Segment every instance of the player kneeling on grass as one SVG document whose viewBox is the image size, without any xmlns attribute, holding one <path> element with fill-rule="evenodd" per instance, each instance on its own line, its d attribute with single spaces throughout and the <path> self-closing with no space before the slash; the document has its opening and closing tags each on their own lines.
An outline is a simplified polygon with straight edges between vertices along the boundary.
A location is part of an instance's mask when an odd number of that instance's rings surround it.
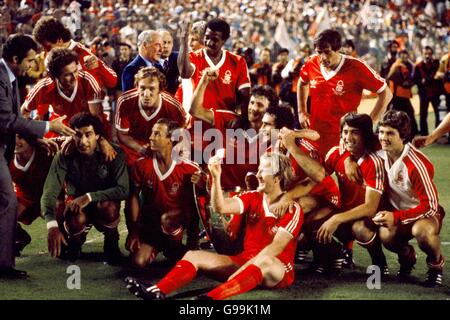
<svg viewBox="0 0 450 320">
<path fill-rule="evenodd" d="M 23 135 L 16 134 L 15 143 L 14 157 L 10 163 L 9 168 L 14 185 L 18 203 L 17 212 L 18 210 L 18 221 L 16 230 L 15 249 L 16 256 L 20 256 L 21 252 L 25 246 L 31 242 L 31 236 L 22 228 L 21 224 L 30 225 L 34 220 L 40 216 L 40 200 L 42 195 L 44 183 L 53 158 L 54 153 L 57 149 L 59 145 L 55 144 L 55 150 L 51 152 L 42 147 L 33 138 Z"/>
<path fill-rule="evenodd" d="M 121 254 L 118 246 L 119 234 L 117 228 L 120 218 L 120 201 L 127 198 L 129 191 L 129 183 L 124 154 L 117 145 L 113 147 L 117 153 L 116 159 L 108 162 L 100 149 L 98 141 L 102 135 L 102 124 L 99 118 L 86 112 L 74 115 L 70 121 L 70 125 L 76 132 L 74 139 L 76 149 L 66 155 L 60 151 L 55 155 L 46 180 L 41 201 L 41 210 L 47 222 L 48 236 L 48 249 L 52 256 L 62 256 L 74 261 L 80 256 L 81 245 L 85 242 L 88 230 L 92 224 L 105 235 L 104 248 L 106 263 L 115 264 L 120 262 Z M 62 214 L 56 214 L 56 200 L 63 187 L 66 195 L 66 207 Z"/>
<path fill-rule="evenodd" d="M 408 244 L 410 239 L 416 238 L 420 249 L 427 255 L 426 261 L 429 269 L 425 285 L 434 287 L 442 284 L 443 267 L 445 260 L 441 252 L 441 244 L 439 235 L 445 213 L 443 209 L 439 204 L 437 190 L 433 182 L 434 167 L 428 158 L 409 143 L 411 128 L 410 120 L 407 114 L 401 111 L 390 111 L 385 113 L 379 124 L 379 138 L 382 149 L 378 153 L 383 160 L 389 182 L 388 199 L 390 208 L 385 211 L 378 212 L 373 220 L 380 228 L 380 236 L 385 248 L 398 254 L 400 268 L 398 275 L 400 280 L 408 279 L 416 262 L 416 254 L 414 248 Z"/>
<path fill-rule="evenodd" d="M 334 236 L 344 243 L 356 239 L 358 243 L 367 249 L 372 259 L 372 264 L 379 266 L 383 273 L 388 274 L 386 259 L 382 251 L 381 242 L 378 236 L 378 227 L 373 223 L 372 219 L 377 211 L 384 189 L 385 174 L 382 160 L 374 151 L 375 143 L 371 118 L 366 114 L 358 114 L 352 111 L 341 118 L 341 145 L 333 148 L 328 152 L 325 161 L 325 168 L 328 174 L 336 173 L 341 194 L 341 208 L 323 221 L 317 232 L 317 240 L 321 243 L 326 244 L 332 242 Z M 349 157 L 357 163 L 361 176 L 361 181 L 351 181 L 347 178 L 345 170 L 345 161 Z"/>
<path fill-rule="evenodd" d="M 185 254 L 186 248 L 196 248 L 198 240 L 198 223 L 192 189 L 192 183 L 197 183 L 201 181 L 200 168 L 196 163 L 183 159 L 174 159 L 173 152 L 175 143 L 172 139 L 174 132 L 180 128 L 177 122 L 162 117 L 153 126 L 149 140 L 151 156 L 147 158 L 142 157 L 137 160 L 131 170 L 132 188 L 130 199 L 131 209 L 127 222 L 129 233 L 126 244 L 127 249 L 131 252 L 131 259 L 135 265 L 142 268 L 153 262 L 160 250 L 168 258 L 177 260 Z M 187 228 L 187 246 L 182 245 L 183 233 Z M 143 200 L 141 204 L 139 200 L 140 195 Z"/>
<path fill-rule="evenodd" d="M 303 213 L 299 205 L 295 203 L 292 210 L 279 217 L 269 211 L 269 206 L 279 200 L 290 183 L 292 172 L 290 160 L 286 156 L 274 153 L 266 153 L 261 158 L 257 176 L 259 184 L 256 191 L 247 192 L 231 198 L 224 198 L 221 186 L 221 166 L 217 158 L 213 157 L 210 162 L 209 167 L 212 177 L 211 201 L 214 211 L 223 215 L 240 213 L 246 216 L 246 226 L 243 250 L 240 254 L 233 256 L 222 255 L 202 250 L 188 251 L 185 255 L 165 277 L 155 285 L 147 286 L 132 277 L 126 279 L 128 289 L 134 294 L 144 299 L 164 299 L 166 295 L 186 285 L 194 279 L 199 270 L 214 278 L 225 282 L 205 295 L 197 298 L 212 299 L 224 299 L 235 295 L 244 293 L 260 285 L 270 288 L 282 288 L 293 284 L 295 273 L 293 263 L 297 239 L 303 220 Z"/>
</svg>

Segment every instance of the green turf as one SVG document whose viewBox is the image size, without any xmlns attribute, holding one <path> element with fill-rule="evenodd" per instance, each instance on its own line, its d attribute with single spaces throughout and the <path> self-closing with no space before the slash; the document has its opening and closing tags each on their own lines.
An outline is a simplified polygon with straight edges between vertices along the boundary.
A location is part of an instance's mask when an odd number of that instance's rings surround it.
<svg viewBox="0 0 450 320">
<path fill-rule="evenodd" d="M 69 275 L 65 272 L 71 263 L 52 258 L 48 255 L 46 247 L 46 230 L 44 221 L 40 219 L 26 228 L 33 238 L 32 243 L 24 249 L 22 256 L 16 260 L 17 268 L 27 270 L 30 277 L 26 280 L 0 280 L 0 300 L 9 299 L 61 299 L 65 300 L 84 299 L 88 300 L 101 299 L 135 299 L 124 286 L 123 278 L 132 271 L 126 268 L 106 266 L 101 262 L 102 242 L 102 235 L 92 229 L 82 251 L 87 255 L 75 263 L 81 268 L 81 289 L 68 290 L 66 284 Z M 441 300 L 450 298 L 450 274 L 447 262 L 444 273 L 444 286 L 436 289 L 423 288 L 420 283 L 410 284 L 398 284 L 393 275 L 398 271 L 398 265 L 395 255 L 385 250 L 391 273 L 390 279 L 382 284 L 380 290 L 369 290 L 366 286 L 367 277 L 364 266 L 370 264 L 367 252 L 355 244 L 355 258 L 357 265 L 356 271 L 346 270 L 340 279 L 330 279 L 306 273 L 303 266 L 297 266 L 296 280 L 291 288 L 276 290 L 255 290 L 236 298 L 239 299 L 364 299 L 380 299 L 393 300 L 398 299 Z M 450 161 L 450 145 L 434 145 L 423 150 L 435 165 L 435 176 L 434 181 L 438 189 L 441 204 L 449 213 L 450 209 L 450 187 L 449 183 Z M 418 256 L 418 261 L 413 274 L 421 283 L 425 277 L 426 270 L 425 257 L 414 240 L 410 242 L 415 246 Z M 145 276 L 150 282 L 159 279 L 168 269 L 162 258 L 159 263 L 139 276 Z M 441 233 L 443 255 L 450 259 L 450 242 L 449 221 L 446 217 Z M 201 276 L 178 293 L 215 286 L 216 282 Z M 126 232 L 123 220 L 121 224 L 121 248 L 125 254 L 124 243 Z"/>
</svg>

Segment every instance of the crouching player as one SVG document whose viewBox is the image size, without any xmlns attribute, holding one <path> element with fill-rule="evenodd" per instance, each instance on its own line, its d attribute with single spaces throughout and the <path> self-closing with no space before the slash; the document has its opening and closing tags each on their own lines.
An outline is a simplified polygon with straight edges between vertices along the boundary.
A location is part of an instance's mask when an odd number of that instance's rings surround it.
<svg viewBox="0 0 450 320">
<path fill-rule="evenodd" d="M 86 112 L 75 114 L 70 121 L 70 125 L 76 132 L 74 139 L 76 149 L 67 155 L 59 151 L 54 158 L 44 185 L 44 189 L 41 201 L 41 211 L 47 221 L 48 237 L 48 249 L 52 256 L 62 256 L 74 261 L 80 256 L 81 246 L 85 241 L 88 230 L 92 224 L 100 231 L 104 233 L 104 245 L 105 261 L 110 264 L 116 264 L 120 262 L 121 256 L 118 245 L 119 235 L 117 227 L 120 219 L 120 201 L 127 198 L 129 191 L 129 180 L 123 152 L 117 146 L 113 147 L 117 153 L 116 159 L 108 162 L 102 153 L 98 142 L 102 134 L 102 122 L 98 117 Z M 64 186 L 66 197 L 66 208 L 61 216 L 56 213 L 56 200 Z"/>
<path fill-rule="evenodd" d="M 383 160 L 389 183 L 388 197 L 390 209 L 378 212 L 373 221 L 380 226 L 380 237 L 385 247 L 389 250 L 398 254 L 400 268 L 398 275 L 400 280 L 408 280 L 416 261 L 415 249 L 408 243 L 412 238 L 416 238 L 420 249 L 427 255 L 428 274 L 425 282 L 426 286 L 434 287 L 442 284 L 443 267 L 445 261 L 441 251 L 441 244 L 439 235 L 445 213 L 443 209 L 439 204 L 437 190 L 433 182 L 434 168 L 428 158 L 409 143 L 411 128 L 410 120 L 407 114 L 401 111 L 390 111 L 385 113 L 379 124 L 379 138 L 382 149 L 378 153 Z"/>
<path fill-rule="evenodd" d="M 40 147 L 34 139 L 17 134 L 15 140 L 15 144 L 14 157 L 10 163 L 9 168 L 14 185 L 18 203 L 18 221 L 16 230 L 15 251 L 16 256 L 20 256 L 21 252 L 31 241 L 31 236 L 22 228 L 21 224 L 30 225 L 36 218 L 40 216 L 40 201 L 42 194 L 45 181 L 54 155 L 50 153 L 44 148 Z"/>
<path fill-rule="evenodd" d="M 354 239 L 361 245 L 367 249 L 372 259 L 372 264 L 379 266 L 384 276 L 388 274 L 386 259 L 382 251 L 381 242 L 378 236 L 378 228 L 372 221 L 379 206 L 384 189 L 384 169 L 382 160 L 374 151 L 375 142 L 372 127 L 372 119 L 366 114 L 359 114 L 352 112 L 342 116 L 340 127 L 341 133 L 341 145 L 331 149 L 326 156 L 325 165 L 328 174 L 336 173 L 338 180 L 342 205 L 340 209 L 324 221 L 317 233 L 317 240 L 321 243 L 326 244 L 332 242 L 334 236 L 344 243 Z M 357 163 L 362 176 L 362 182 L 350 181 L 347 177 L 345 171 L 345 161 L 349 156 Z"/>
<path fill-rule="evenodd" d="M 195 277 L 199 270 L 214 278 L 225 282 L 200 298 L 207 299 L 225 299 L 232 296 L 244 293 L 260 285 L 270 288 L 282 288 L 293 284 L 295 274 L 293 263 L 297 239 L 303 220 L 303 213 L 299 205 L 295 204 L 292 210 L 279 217 L 269 211 L 269 206 L 279 200 L 290 183 L 292 176 L 291 162 L 286 156 L 274 153 L 266 153 L 261 158 L 257 176 L 259 184 L 256 191 L 247 192 L 232 198 L 224 198 L 221 186 L 221 166 L 214 157 L 209 166 L 212 178 L 211 201 L 214 211 L 224 215 L 240 213 L 246 216 L 246 227 L 243 250 L 240 254 L 233 256 L 222 255 L 203 250 L 189 251 L 185 255 L 165 277 L 155 285 L 147 286 L 132 277 L 126 279 L 128 289 L 134 294 L 144 299 L 164 299 L 166 295 L 190 283 Z"/>
</svg>

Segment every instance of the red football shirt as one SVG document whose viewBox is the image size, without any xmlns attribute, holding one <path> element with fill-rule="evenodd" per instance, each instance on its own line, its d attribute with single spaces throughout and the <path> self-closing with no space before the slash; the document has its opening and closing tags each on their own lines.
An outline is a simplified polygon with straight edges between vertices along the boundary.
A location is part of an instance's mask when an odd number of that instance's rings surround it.
<svg viewBox="0 0 450 320">
<path fill-rule="evenodd" d="M 174 160 L 167 172 L 161 174 L 156 158 L 146 158 L 142 157 L 137 160 L 131 170 L 131 177 L 132 181 L 136 187 L 142 190 L 144 195 L 146 204 L 153 209 L 154 212 L 160 214 L 170 210 L 183 208 L 187 201 L 187 196 L 192 195 L 192 190 L 191 175 L 199 171 L 199 166 L 193 162 L 186 160 L 176 163 Z"/>
<path fill-rule="evenodd" d="M 311 119 L 310 117 L 311 128 L 317 131 L 321 137 L 319 141 L 319 152 L 324 156 L 330 148 L 339 144 L 340 136 L 340 118 L 348 112 L 356 111 L 360 103 L 362 94 L 364 88 L 372 92 L 381 93 L 387 86 L 385 80 L 382 78 L 362 60 L 344 55 L 341 55 L 342 59 L 336 69 L 330 72 L 320 65 L 320 59 L 318 55 L 313 55 L 305 63 L 300 71 L 300 80 L 304 83 L 309 84 L 309 94 L 311 98 Z"/>
<path fill-rule="evenodd" d="M 15 158 L 9 163 L 9 169 L 13 180 L 18 201 L 25 206 L 28 207 L 32 205 L 39 205 L 43 190 L 43 187 L 53 158 L 52 156 L 48 156 L 45 150 L 41 148 L 36 148 L 32 155 L 32 156 L 25 166 L 20 165 Z"/>
<path fill-rule="evenodd" d="M 240 206 L 240 213 L 245 214 L 246 220 L 246 228 L 243 243 L 243 252 L 253 256 L 260 252 L 261 250 L 272 242 L 275 235 L 280 228 L 285 232 L 291 235 L 292 239 L 284 249 L 277 257 L 285 264 L 293 263 L 294 256 L 297 243 L 297 239 L 303 222 L 303 212 L 299 205 L 295 203 L 295 209 L 291 212 L 287 212 L 280 218 L 270 212 L 268 204 L 264 194 L 256 191 L 246 192 L 234 197 L 239 200 Z"/>
<path fill-rule="evenodd" d="M 153 125 L 161 118 L 166 118 L 178 122 L 180 127 L 184 127 L 185 121 L 185 113 L 178 101 L 170 95 L 164 92 L 160 93 L 159 103 L 157 108 L 151 115 L 147 115 L 139 103 L 139 94 L 137 89 L 133 89 L 122 94 L 117 103 L 117 107 L 115 113 L 115 126 L 117 130 L 126 133 L 139 143 L 143 145 L 148 143 Z M 133 162 L 141 156 L 136 152 L 122 144 L 121 146 L 126 153 L 128 162 Z"/>
<path fill-rule="evenodd" d="M 97 81 L 102 87 L 104 86 L 108 88 L 113 88 L 116 86 L 118 79 L 117 75 L 114 70 L 105 63 L 100 59 L 98 59 L 98 67 L 90 70 L 85 67 L 85 63 L 84 58 L 87 56 L 93 55 L 91 51 L 83 45 L 81 43 L 71 40 L 68 49 L 72 50 L 78 54 L 79 58 L 79 62 L 83 70 L 91 74 Z"/>
<path fill-rule="evenodd" d="M 203 70 L 207 68 L 212 68 L 219 71 L 219 76 L 216 80 L 209 83 L 204 96 L 204 107 L 210 109 L 228 109 L 232 108 L 237 104 L 236 95 L 239 90 L 245 88 L 250 88 L 250 79 L 246 63 L 243 57 L 234 54 L 224 49 L 220 62 L 214 64 L 206 53 L 205 49 L 190 52 L 189 56 L 191 64 L 195 69 L 192 76 L 194 91 L 201 78 Z"/>
<path fill-rule="evenodd" d="M 39 81 L 30 91 L 25 100 L 24 105 L 28 111 L 37 110 L 37 115 L 44 116 L 49 110 L 49 105 L 58 116 L 67 115 L 66 122 L 70 120 L 73 115 L 80 112 L 89 112 L 89 104 L 96 103 L 101 103 L 103 96 L 103 92 L 94 77 L 85 71 L 80 71 L 78 76 L 77 83 L 71 97 L 66 96 L 61 90 L 58 82 L 49 77 L 47 77 Z"/>
<path fill-rule="evenodd" d="M 326 169 L 329 174 L 336 173 L 338 179 L 341 196 L 342 206 L 344 210 L 348 210 L 365 203 L 365 196 L 367 187 L 381 194 L 384 193 L 385 173 L 382 159 L 375 153 L 370 153 L 366 152 L 363 156 L 358 159 L 357 163 L 360 169 L 362 175 L 363 183 L 362 185 L 356 182 L 350 181 L 345 174 L 345 167 L 344 162 L 346 158 L 350 156 L 350 153 L 346 151 L 343 147 L 335 146 L 328 153 L 325 160 L 325 165 Z"/>
<path fill-rule="evenodd" d="M 226 157 L 222 166 L 221 184 L 224 189 L 232 189 L 238 186 L 246 189 L 245 178 L 248 172 L 252 172 L 256 173 L 258 169 L 260 154 L 264 153 L 267 146 L 260 133 L 252 132 L 257 135 L 249 135 L 250 131 L 254 131 L 253 129 L 245 130 L 239 129 L 236 131 L 229 129 L 230 123 L 237 118 L 236 114 L 230 111 L 216 110 L 214 113 L 214 126 L 223 136 L 224 147 L 226 151 Z M 233 131 L 237 136 L 232 135 Z"/>
</svg>

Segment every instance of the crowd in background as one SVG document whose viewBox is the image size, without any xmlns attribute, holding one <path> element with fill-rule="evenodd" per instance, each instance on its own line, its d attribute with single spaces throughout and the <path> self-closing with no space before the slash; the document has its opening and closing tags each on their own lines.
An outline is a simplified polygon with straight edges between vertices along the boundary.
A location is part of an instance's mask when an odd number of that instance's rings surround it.
<svg viewBox="0 0 450 320">
<path fill-rule="evenodd" d="M 175 39 L 175 51 L 178 47 L 176 34 L 181 22 L 189 16 L 192 21 L 207 20 L 213 17 L 222 17 L 231 25 L 232 33 L 225 47 L 239 46 L 252 48 L 257 56 L 264 47 L 272 48 L 272 61 L 281 47 L 277 40 L 276 32 L 282 18 L 284 22 L 281 31 L 285 33 L 281 37 L 290 44 L 290 56 L 294 57 L 301 44 L 311 44 L 315 32 L 323 26 L 336 28 L 346 38 L 354 41 L 358 56 L 364 57 L 378 71 L 386 51 L 387 40 L 395 39 L 400 43 L 400 47 L 409 51 L 413 60 L 419 56 L 425 46 L 431 46 L 438 57 L 445 52 L 449 39 L 448 30 L 449 2 L 444 0 L 384 0 L 362 1 L 343 0 L 325 1 L 320 0 L 304 1 L 234 0 L 226 1 L 226 6 L 221 0 L 200 0 L 196 1 L 180 0 L 157 1 L 147 0 L 121 0 L 117 1 L 101 0 L 84 1 L 56 0 L 25 0 L 21 1 L 8 0 L 2 1 L 0 38 L 5 40 L 8 34 L 19 32 L 30 34 L 35 23 L 42 16 L 49 15 L 61 19 L 71 30 L 77 38 L 102 55 L 105 61 L 111 63 L 118 54 L 118 42 L 127 42 L 135 51 L 139 32 L 148 29 L 165 28 L 172 32 Z"/>
</svg>

